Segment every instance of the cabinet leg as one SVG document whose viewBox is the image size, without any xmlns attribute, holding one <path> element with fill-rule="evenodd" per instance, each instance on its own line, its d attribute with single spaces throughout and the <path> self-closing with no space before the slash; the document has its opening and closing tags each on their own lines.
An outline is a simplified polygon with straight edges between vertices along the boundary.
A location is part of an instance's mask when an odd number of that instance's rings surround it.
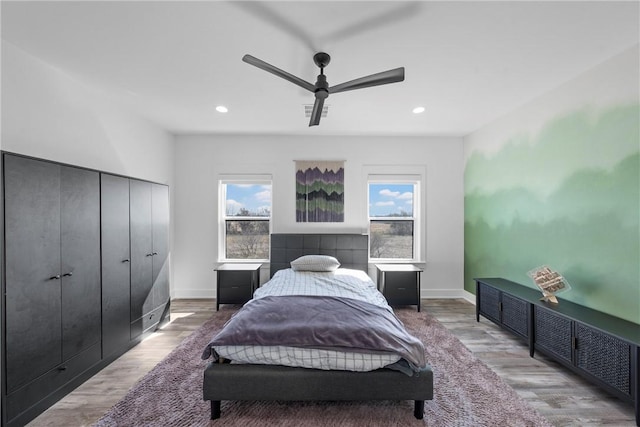
<svg viewBox="0 0 640 427">
<path fill-rule="evenodd" d="M 414 414 L 415 418 L 419 419 L 423 419 L 425 401 L 423 400 L 415 400 Z"/>
<path fill-rule="evenodd" d="M 480 284 L 477 280 L 476 282 L 476 320 L 479 324 L 480 316 Z"/>
<path fill-rule="evenodd" d="M 640 427 L 640 346 L 636 346 L 635 351 L 635 360 L 633 360 L 633 364 L 634 368 L 632 368 L 632 373 L 635 369 L 635 377 L 636 381 L 635 388 L 635 400 L 634 404 L 635 406 L 635 410 L 636 426 Z"/>
<path fill-rule="evenodd" d="M 217 419 L 220 418 L 221 414 L 221 401 L 216 401 L 212 400 L 211 403 L 211 420 Z"/>
</svg>

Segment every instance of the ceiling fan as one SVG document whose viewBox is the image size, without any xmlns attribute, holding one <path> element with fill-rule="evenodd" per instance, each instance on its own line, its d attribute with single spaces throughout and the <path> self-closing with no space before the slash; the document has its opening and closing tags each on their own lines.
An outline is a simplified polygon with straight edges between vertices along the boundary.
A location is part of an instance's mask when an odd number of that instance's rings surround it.
<svg viewBox="0 0 640 427">
<path fill-rule="evenodd" d="M 317 77 L 315 85 L 248 54 L 243 56 L 243 61 L 273 74 L 299 86 L 311 92 L 315 93 L 315 100 L 310 120 L 309 126 L 314 126 L 319 124 L 325 99 L 331 94 L 357 89 L 404 81 L 404 67 L 394 69 L 370 75 L 363 77 L 330 87 L 324 74 L 324 68 L 330 63 L 330 55 L 324 52 L 320 52 L 315 54 L 313 58 L 314 62 L 320 69 L 320 73 Z"/>
</svg>

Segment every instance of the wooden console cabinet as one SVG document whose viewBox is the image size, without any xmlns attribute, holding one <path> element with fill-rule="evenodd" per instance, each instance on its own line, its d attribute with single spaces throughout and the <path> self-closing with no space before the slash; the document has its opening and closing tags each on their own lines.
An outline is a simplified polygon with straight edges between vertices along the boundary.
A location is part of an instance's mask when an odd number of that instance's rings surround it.
<svg viewBox="0 0 640 427">
<path fill-rule="evenodd" d="M 481 315 L 526 340 L 529 346 L 531 357 L 537 351 L 541 352 L 623 400 L 635 404 L 636 425 L 640 425 L 640 325 L 567 301 L 555 304 L 540 300 L 541 293 L 535 290 L 501 278 L 482 278 L 476 279 L 476 315 L 478 322 Z"/>
</svg>

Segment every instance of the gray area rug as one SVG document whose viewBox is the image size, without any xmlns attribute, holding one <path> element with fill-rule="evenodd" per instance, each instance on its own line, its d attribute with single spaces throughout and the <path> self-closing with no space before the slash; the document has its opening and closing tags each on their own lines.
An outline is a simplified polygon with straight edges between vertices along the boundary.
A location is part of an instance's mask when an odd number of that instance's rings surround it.
<svg viewBox="0 0 640 427">
<path fill-rule="evenodd" d="M 427 360 L 434 370 L 434 399 L 425 403 L 424 420 L 416 420 L 413 415 L 413 401 L 347 402 L 244 402 L 222 401 L 222 419 L 210 421 L 210 403 L 202 400 L 202 378 L 207 362 L 200 359 L 203 348 L 235 311 L 226 306 L 216 313 L 135 385 L 122 400 L 111 408 L 95 425 L 102 426 L 302 426 L 487 426 L 547 426 L 551 425 L 529 405 L 495 373 L 473 355 L 466 347 L 432 316 L 424 312 L 419 313 L 409 307 L 395 310 L 407 329 L 425 344 Z"/>
</svg>

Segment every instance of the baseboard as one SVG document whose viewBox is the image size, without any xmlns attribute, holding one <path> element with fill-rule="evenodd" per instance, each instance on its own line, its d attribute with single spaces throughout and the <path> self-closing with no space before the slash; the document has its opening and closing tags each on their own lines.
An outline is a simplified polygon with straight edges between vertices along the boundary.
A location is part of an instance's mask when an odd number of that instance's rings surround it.
<svg viewBox="0 0 640 427">
<path fill-rule="evenodd" d="M 475 305 L 475 295 L 463 289 L 421 289 L 421 298 L 426 299 L 463 299 Z"/>
<path fill-rule="evenodd" d="M 171 297 L 173 299 L 211 299 L 216 297 L 215 289 L 173 289 Z"/>
<path fill-rule="evenodd" d="M 476 295 L 469 292 L 465 290 L 463 290 L 463 298 L 469 302 L 474 305 L 476 305 Z"/>
</svg>

